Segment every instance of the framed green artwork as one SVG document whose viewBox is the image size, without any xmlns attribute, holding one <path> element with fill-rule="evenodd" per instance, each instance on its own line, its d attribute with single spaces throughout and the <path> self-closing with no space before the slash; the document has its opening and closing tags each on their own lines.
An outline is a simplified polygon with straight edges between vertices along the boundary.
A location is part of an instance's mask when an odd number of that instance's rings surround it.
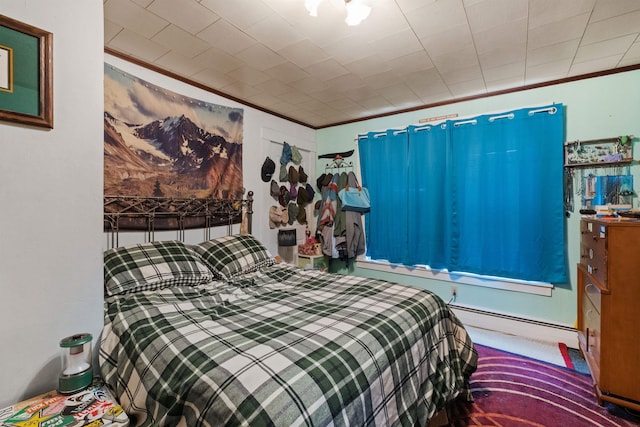
<svg viewBox="0 0 640 427">
<path fill-rule="evenodd" d="M 5 16 L 0 15 L 0 120 L 10 122 L 48 128 L 53 129 L 52 33 L 48 32 Z"/>
</svg>

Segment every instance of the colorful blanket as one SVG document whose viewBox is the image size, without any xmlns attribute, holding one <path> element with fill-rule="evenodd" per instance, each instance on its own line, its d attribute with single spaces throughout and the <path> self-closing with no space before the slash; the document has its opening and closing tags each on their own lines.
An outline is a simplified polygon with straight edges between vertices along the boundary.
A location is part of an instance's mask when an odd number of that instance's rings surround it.
<svg viewBox="0 0 640 427">
<path fill-rule="evenodd" d="M 461 395 L 470 399 L 468 379 L 476 367 L 477 353 L 464 328 L 442 300 L 428 291 L 379 280 L 325 273 L 279 264 L 221 282 L 173 287 L 108 296 L 105 301 L 105 324 L 100 351 L 101 370 L 105 380 L 113 389 L 126 412 L 133 418 L 132 425 L 213 426 L 225 425 L 270 426 L 360 426 L 423 425 L 448 402 Z"/>
</svg>

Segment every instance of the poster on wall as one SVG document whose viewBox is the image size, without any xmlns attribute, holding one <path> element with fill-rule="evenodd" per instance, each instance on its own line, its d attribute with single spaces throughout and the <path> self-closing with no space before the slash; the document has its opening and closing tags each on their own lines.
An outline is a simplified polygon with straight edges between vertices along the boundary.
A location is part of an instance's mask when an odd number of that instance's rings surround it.
<svg viewBox="0 0 640 427">
<path fill-rule="evenodd" d="M 150 83 L 106 63 L 104 63 L 104 196 L 162 197 L 167 198 L 203 198 L 240 199 L 243 195 L 242 157 L 243 125 L 243 110 L 214 104 L 181 95 Z"/>
</svg>

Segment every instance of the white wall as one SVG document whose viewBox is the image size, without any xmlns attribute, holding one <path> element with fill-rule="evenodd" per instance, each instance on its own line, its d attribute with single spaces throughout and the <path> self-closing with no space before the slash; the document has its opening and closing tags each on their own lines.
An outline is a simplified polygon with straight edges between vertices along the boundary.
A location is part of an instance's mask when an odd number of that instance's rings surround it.
<svg viewBox="0 0 640 427">
<path fill-rule="evenodd" d="M 55 387 L 61 369 L 59 339 L 78 332 L 91 332 L 97 339 L 102 323 L 102 288 L 101 219 L 102 201 L 103 29 L 103 3 L 99 0 L 0 0 L 0 13 L 15 19 L 53 33 L 54 130 L 45 130 L 0 122 L 0 293 L 1 297 L 0 320 L 0 407 Z"/>
<path fill-rule="evenodd" d="M 245 106 L 105 54 L 103 50 L 103 3 L 99 0 L 0 0 L 0 13 L 53 33 L 54 93 L 54 129 L 49 131 L 0 122 L 0 223 L 2 230 L 0 237 L 0 340 L 0 408 L 22 399 L 55 388 L 60 370 L 60 339 L 78 332 L 91 332 L 96 350 L 103 321 L 103 280 L 102 253 L 107 238 L 102 230 L 103 139 L 103 70 L 105 61 L 152 83 L 190 97 L 244 109 L 244 141 L 243 156 L 244 186 L 255 193 L 253 233 L 266 244 L 273 253 L 277 253 L 277 232 L 268 228 L 268 209 L 274 202 L 269 193 L 269 185 L 260 180 L 260 169 L 272 140 L 284 141 L 315 151 L 315 131 L 311 129 Z M 202 236 L 195 232 L 189 238 L 197 241 Z"/>
</svg>

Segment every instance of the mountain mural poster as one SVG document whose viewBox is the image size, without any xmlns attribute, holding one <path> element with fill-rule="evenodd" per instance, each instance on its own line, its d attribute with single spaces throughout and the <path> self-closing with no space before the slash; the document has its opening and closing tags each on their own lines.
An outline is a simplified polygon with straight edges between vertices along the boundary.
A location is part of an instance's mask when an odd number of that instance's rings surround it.
<svg viewBox="0 0 640 427">
<path fill-rule="evenodd" d="M 243 123 L 243 110 L 205 102 L 175 93 L 147 82 L 105 63 L 104 90 L 104 196 L 126 196 L 180 198 L 205 198 L 240 199 L 243 195 L 242 157 Z"/>
</svg>

